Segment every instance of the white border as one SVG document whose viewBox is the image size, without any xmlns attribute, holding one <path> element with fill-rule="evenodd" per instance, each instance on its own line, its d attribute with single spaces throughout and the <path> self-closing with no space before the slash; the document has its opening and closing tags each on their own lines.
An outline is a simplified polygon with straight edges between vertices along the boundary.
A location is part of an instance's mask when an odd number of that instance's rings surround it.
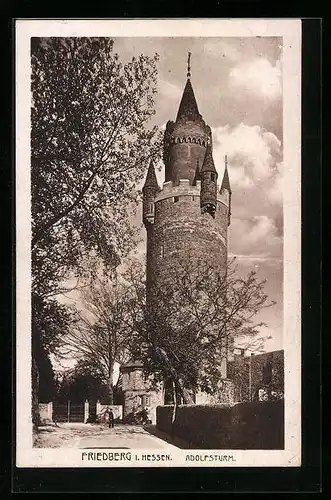
<svg viewBox="0 0 331 500">
<path fill-rule="evenodd" d="M 17 294 L 16 298 L 17 350 L 17 432 L 16 463 L 17 467 L 85 467 L 190 466 L 269 466 L 299 466 L 301 462 L 301 250 L 301 201 L 300 196 L 301 172 L 301 20 L 253 20 L 217 20 L 203 19 L 177 20 L 16 20 L 16 233 L 16 244 Z M 285 450 L 175 450 L 169 448 L 172 458 L 171 462 L 100 462 L 82 463 L 80 449 L 42 449 L 32 448 L 31 397 L 30 295 L 31 287 L 30 245 L 31 232 L 30 209 L 30 42 L 31 36 L 52 36 L 167 37 L 214 37 L 283 36 L 284 154 L 284 339 L 285 365 Z M 236 462 L 185 462 L 185 454 L 207 454 L 233 455 Z M 151 450 L 131 450 L 132 455 L 147 453 Z"/>
</svg>

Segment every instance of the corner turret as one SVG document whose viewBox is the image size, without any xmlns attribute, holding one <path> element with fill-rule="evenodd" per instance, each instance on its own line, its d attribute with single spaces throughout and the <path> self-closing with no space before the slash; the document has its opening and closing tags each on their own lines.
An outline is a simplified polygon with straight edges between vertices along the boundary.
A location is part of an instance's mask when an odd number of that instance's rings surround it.
<svg viewBox="0 0 331 500">
<path fill-rule="evenodd" d="M 214 218 L 217 204 L 217 181 L 218 175 L 214 163 L 212 153 L 212 147 L 209 141 L 207 146 L 206 153 L 204 161 L 202 168 L 200 172 L 201 180 L 201 190 L 200 203 L 202 212 L 209 212 Z"/>
<path fill-rule="evenodd" d="M 143 194 L 143 221 L 146 227 L 150 224 L 154 224 L 154 201 L 156 195 L 160 189 L 157 180 L 153 160 L 151 160 L 148 170 L 146 178 L 145 183 L 142 190 Z"/>
</svg>

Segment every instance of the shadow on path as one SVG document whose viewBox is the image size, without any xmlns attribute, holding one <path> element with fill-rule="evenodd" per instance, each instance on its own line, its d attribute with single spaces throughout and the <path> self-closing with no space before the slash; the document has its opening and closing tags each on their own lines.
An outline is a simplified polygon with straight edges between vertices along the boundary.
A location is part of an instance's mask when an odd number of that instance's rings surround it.
<svg viewBox="0 0 331 500">
<path fill-rule="evenodd" d="M 192 447 L 187 442 L 180 438 L 176 437 L 173 438 L 168 434 L 157 429 L 156 425 L 148 424 L 149 425 L 144 425 L 144 429 L 149 433 L 154 436 L 172 445 L 181 449 L 191 449 Z"/>
</svg>

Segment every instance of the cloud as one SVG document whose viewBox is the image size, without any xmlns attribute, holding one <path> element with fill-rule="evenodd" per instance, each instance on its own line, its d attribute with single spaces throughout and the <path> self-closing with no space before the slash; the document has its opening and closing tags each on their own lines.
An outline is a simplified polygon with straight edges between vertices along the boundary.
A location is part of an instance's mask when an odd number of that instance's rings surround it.
<svg viewBox="0 0 331 500">
<path fill-rule="evenodd" d="M 244 91 L 255 96 L 260 96 L 269 99 L 276 99 L 281 96 L 282 90 L 281 76 L 282 78 L 281 63 L 279 59 L 274 66 L 273 66 L 267 58 L 259 57 L 252 60 L 241 63 L 232 68 L 229 74 L 229 81 L 232 86 L 240 91 Z"/>
<path fill-rule="evenodd" d="M 265 215 L 258 215 L 250 219 L 245 220 L 234 218 L 231 224 L 231 253 L 236 256 L 237 254 L 242 260 L 246 255 L 251 261 L 253 260 L 262 262 L 263 261 L 273 260 L 278 261 L 282 255 L 282 245 L 283 241 L 276 226 L 275 221 L 271 218 Z"/>
<path fill-rule="evenodd" d="M 224 165 L 223 157 L 227 154 L 229 165 L 229 171 L 231 171 L 231 180 L 234 186 L 241 188 L 252 188 L 259 183 L 271 178 L 276 172 L 276 166 L 281 157 L 281 143 L 274 133 L 269 132 L 258 126 L 249 126 L 242 123 L 235 127 L 225 126 L 212 129 L 213 133 L 214 153 L 214 160 L 219 170 L 219 176 L 223 175 Z"/>
<path fill-rule="evenodd" d="M 281 204 L 283 200 L 283 162 L 279 162 L 276 166 L 277 170 L 272 186 L 268 189 L 268 198 L 272 204 L 277 205 L 277 204 Z"/>
</svg>

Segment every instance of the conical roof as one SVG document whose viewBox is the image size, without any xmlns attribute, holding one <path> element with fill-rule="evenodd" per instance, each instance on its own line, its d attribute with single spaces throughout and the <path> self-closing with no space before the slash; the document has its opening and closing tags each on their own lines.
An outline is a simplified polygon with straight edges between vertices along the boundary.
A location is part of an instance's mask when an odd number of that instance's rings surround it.
<svg viewBox="0 0 331 500">
<path fill-rule="evenodd" d="M 212 149 L 210 144 L 208 143 L 207 145 L 206 152 L 201 172 L 213 172 L 217 173 L 214 162 L 212 154 Z"/>
<path fill-rule="evenodd" d="M 201 119 L 193 89 L 189 78 L 188 78 L 185 86 L 179 108 L 176 121 L 183 119 L 193 121 Z"/>
<path fill-rule="evenodd" d="M 224 190 L 228 190 L 230 194 L 231 192 L 231 190 L 229 178 L 227 166 L 227 164 L 226 163 L 222 182 L 221 186 L 220 191 Z"/>
<path fill-rule="evenodd" d="M 143 187 L 143 191 L 146 187 L 153 187 L 156 189 L 158 189 L 159 188 L 155 172 L 155 169 L 153 160 L 151 160 L 149 166 L 146 178 L 145 183 Z"/>
</svg>

